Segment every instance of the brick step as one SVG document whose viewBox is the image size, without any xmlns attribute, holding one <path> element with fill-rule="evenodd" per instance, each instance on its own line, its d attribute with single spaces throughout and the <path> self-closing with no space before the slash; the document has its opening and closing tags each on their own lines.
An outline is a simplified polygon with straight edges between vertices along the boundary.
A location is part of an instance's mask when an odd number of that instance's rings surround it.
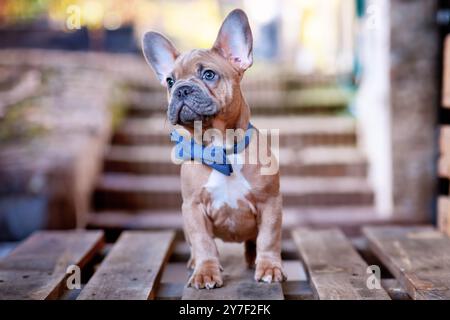
<svg viewBox="0 0 450 320">
<path fill-rule="evenodd" d="M 124 209 L 128 210 L 181 208 L 180 182 L 179 176 L 174 175 L 148 176 L 144 175 L 116 174 L 110 173 L 102 176 L 94 196 L 94 205 L 96 209 Z M 373 193 L 364 178 L 313 178 L 281 177 L 281 188 L 283 195 L 283 203 L 287 206 L 303 206 L 307 207 L 314 206 L 365 205 L 373 205 Z"/>
<path fill-rule="evenodd" d="M 356 148 L 350 147 L 311 147 L 299 150 L 284 148 L 280 149 L 279 160 L 280 158 L 280 172 L 284 175 L 315 176 L 357 176 L 364 177 L 367 173 L 367 164 L 364 158 Z M 106 156 L 104 170 L 108 172 L 118 172 L 138 174 L 150 174 L 175 175 L 179 174 L 180 166 L 175 164 L 171 160 L 172 146 L 116 146 L 110 148 Z"/>
<path fill-rule="evenodd" d="M 369 222 L 382 221 L 381 217 L 377 215 L 373 208 L 369 206 L 340 206 L 338 207 L 314 207 L 306 208 L 284 207 L 283 212 L 283 228 L 287 229 L 299 226 L 334 226 L 350 224 L 363 224 Z M 169 209 L 160 210 L 126 211 L 97 211 L 90 214 L 88 220 L 88 227 L 95 229 L 114 229 L 118 230 L 133 229 L 146 229 L 150 230 L 169 229 L 182 230 L 182 219 L 180 209 Z"/>
<path fill-rule="evenodd" d="M 346 91 L 335 87 L 316 87 L 316 88 L 280 90 L 279 88 L 272 88 L 252 90 L 245 90 L 244 95 L 251 109 L 253 114 L 268 114 L 272 115 L 279 114 L 335 114 L 346 110 L 350 97 Z M 135 116 L 149 116 L 164 112 L 167 105 L 167 96 L 166 92 L 162 90 L 148 92 L 144 91 L 133 91 L 129 93 L 129 103 L 128 114 Z"/>
<path fill-rule="evenodd" d="M 258 129 L 279 129 L 280 139 L 280 147 L 287 147 L 291 148 L 300 147 L 322 145 L 356 145 L 356 124 L 353 118 L 344 116 L 328 117 L 330 116 L 315 117 L 309 116 L 305 117 L 291 116 L 269 117 L 256 116 L 252 118 L 252 122 Z M 166 118 L 162 116 L 156 116 L 148 118 L 130 118 L 124 122 L 113 137 L 113 143 L 123 145 L 170 144 L 169 135 L 172 127 L 168 122 Z"/>
</svg>

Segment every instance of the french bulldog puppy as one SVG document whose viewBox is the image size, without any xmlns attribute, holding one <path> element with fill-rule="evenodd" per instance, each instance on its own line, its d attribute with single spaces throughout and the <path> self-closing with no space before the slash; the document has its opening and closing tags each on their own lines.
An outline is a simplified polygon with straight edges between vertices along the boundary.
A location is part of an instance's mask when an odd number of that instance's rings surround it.
<svg viewBox="0 0 450 320">
<path fill-rule="evenodd" d="M 191 247 L 191 258 L 188 264 L 194 270 L 188 284 L 198 289 L 219 287 L 223 285 L 219 257 L 214 238 L 218 237 L 225 241 L 238 242 L 245 242 L 245 254 L 248 265 L 255 268 L 255 280 L 269 283 L 285 281 L 281 258 L 282 200 L 279 188 L 279 171 L 263 174 L 263 168 L 267 163 L 245 161 L 256 155 L 261 148 L 261 141 L 267 141 L 260 131 L 252 127 L 254 134 L 243 150 L 228 156 L 232 166 L 231 175 L 226 175 L 201 162 L 188 160 L 183 162 L 181 166 L 182 213 L 186 238 Z M 236 9 L 227 16 L 211 49 L 199 49 L 180 54 L 168 39 L 156 32 L 147 32 L 143 38 L 143 52 L 146 59 L 155 72 L 162 85 L 168 89 L 168 120 L 175 125 L 180 125 L 190 132 L 194 134 L 194 122 L 201 121 L 203 134 L 210 129 L 219 131 L 224 139 L 209 142 L 226 147 L 230 147 L 229 141 L 225 138 L 229 129 L 239 130 L 246 133 L 250 126 L 250 110 L 241 92 L 240 84 L 244 73 L 252 64 L 252 35 L 247 16 L 242 10 Z M 268 146 L 267 150 L 272 167 L 277 160 Z M 235 143 L 239 139 L 235 137 L 230 143 Z"/>
</svg>

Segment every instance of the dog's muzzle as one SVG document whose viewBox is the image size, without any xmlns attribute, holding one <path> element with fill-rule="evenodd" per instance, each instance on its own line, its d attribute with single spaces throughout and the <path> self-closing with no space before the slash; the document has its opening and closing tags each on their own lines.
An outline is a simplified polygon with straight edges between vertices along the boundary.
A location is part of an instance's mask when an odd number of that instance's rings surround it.
<svg viewBox="0 0 450 320">
<path fill-rule="evenodd" d="M 174 88 L 173 89 L 168 109 L 168 115 L 169 121 L 173 124 L 190 124 L 196 121 L 200 121 L 212 116 L 218 112 L 218 107 L 212 98 L 196 84 L 186 83 L 182 83 Z"/>
</svg>

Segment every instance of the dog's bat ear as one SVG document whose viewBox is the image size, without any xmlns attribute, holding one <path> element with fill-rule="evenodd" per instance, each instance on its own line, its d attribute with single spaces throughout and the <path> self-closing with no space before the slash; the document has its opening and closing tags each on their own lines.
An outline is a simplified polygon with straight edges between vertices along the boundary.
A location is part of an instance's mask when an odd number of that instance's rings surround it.
<svg viewBox="0 0 450 320">
<path fill-rule="evenodd" d="M 173 69 L 175 61 L 179 54 L 178 52 L 171 42 L 161 34 L 154 32 L 147 32 L 144 36 L 142 42 L 143 53 L 148 64 L 152 67 L 156 74 L 161 84 L 166 85 L 166 77 Z"/>
<path fill-rule="evenodd" d="M 222 25 L 212 50 L 216 51 L 232 63 L 234 67 L 241 71 L 244 71 L 252 65 L 253 61 L 252 49 L 253 45 L 253 39 L 247 16 L 243 10 L 235 9 L 227 16 Z"/>
</svg>

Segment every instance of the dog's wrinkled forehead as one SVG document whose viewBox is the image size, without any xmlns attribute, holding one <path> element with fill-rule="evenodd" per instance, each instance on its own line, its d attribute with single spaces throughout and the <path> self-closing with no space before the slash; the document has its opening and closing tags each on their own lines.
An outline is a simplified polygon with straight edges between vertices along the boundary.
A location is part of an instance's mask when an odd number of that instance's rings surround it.
<svg viewBox="0 0 450 320">
<path fill-rule="evenodd" d="M 194 77 L 198 77 L 200 70 L 210 69 L 220 74 L 222 78 L 231 78 L 239 76 L 233 68 L 227 60 L 217 53 L 211 50 L 201 49 L 197 49 L 182 54 L 176 59 L 172 73 L 176 80 L 186 79 L 187 80 Z"/>
</svg>

